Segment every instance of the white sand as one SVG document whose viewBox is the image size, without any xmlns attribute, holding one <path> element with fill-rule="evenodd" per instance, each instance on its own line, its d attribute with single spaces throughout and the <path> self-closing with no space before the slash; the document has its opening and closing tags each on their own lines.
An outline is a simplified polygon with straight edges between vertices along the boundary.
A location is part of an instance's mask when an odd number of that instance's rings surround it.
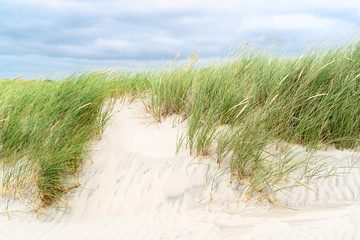
<svg viewBox="0 0 360 240">
<path fill-rule="evenodd" d="M 92 158 L 84 167 L 80 188 L 74 189 L 68 197 L 69 201 L 59 210 L 49 209 L 48 216 L 29 213 L 29 208 L 22 203 L 0 199 L 0 239 L 20 240 L 25 239 L 164 239 L 321 239 L 360 239 L 360 169 L 352 169 L 352 174 L 321 180 L 310 186 L 318 190 L 317 194 L 305 188 L 297 188 L 288 196 L 278 194 L 279 200 L 298 210 L 289 210 L 264 203 L 260 204 L 254 203 L 247 206 L 243 203 L 236 204 L 236 197 L 225 181 L 212 192 L 214 200 L 210 202 L 210 194 L 211 186 L 204 189 L 205 177 L 207 169 L 207 164 L 196 164 L 185 149 L 175 156 L 176 142 L 178 131 L 183 131 L 181 124 L 173 129 L 171 118 L 161 124 L 154 124 L 136 104 L 118 105 L 121 110 L 114 115 L 110 125 L 105 131 L 101 140 L 95 143 Z M 333 160 L 346 158 L 349 162 L 352 152 L 331 150 L 333 151 L 319 152 L 319 156 L 327 156 Z M 10 211 L 10 222 L 5 211 L 7 206 Z"/>
</svg>

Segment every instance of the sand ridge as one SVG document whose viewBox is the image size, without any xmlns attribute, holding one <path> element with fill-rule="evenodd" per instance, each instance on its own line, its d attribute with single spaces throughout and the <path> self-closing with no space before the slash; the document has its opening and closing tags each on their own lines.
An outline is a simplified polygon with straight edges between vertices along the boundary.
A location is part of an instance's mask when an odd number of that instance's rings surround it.
<svg viewBox="0 0 360 240">
<path fill-rule="evenodd" d="M 159 125 L 149 119 L 139 103 L 117 104 L 110 124 L 104 132 L 100 141 L 94 143 L 90 161 L 85 164 L 81 178 L 82 185 L 70 193 L 68 202 L 59 208 L 49 210 L 49 216 L 42 215 L 38 218 L 22 203 L 0 199 L 0 239 L 360 239 L 360 195 L 360 173 L 358 168 L 350 169 L 352 173 L 319 181 L 312 185 L 318 193 L 302 188 L 293 189 L 290 195 L 279 195 L 280 199 L 289 206 L 298 210 L 288 210 L 265 203 L 247 205 L 241 202 L 237 203 L 236 196 L 225 180 L 212 192 L 213 200 L 210 201 L 210 189 L 204 177 L 209 167 L 205 164 L 197 164 L 185 148 L 176 155 L 176 137 L 185 129 L 180 123 L 175 128 L 171 117 Z M 332 150 L 319 152 L 319 156 L 350 161 L 353 156 L 353 152 Z M 7 205 L 10 210 L 10 222 L 5 212 Z"/>
</svg>

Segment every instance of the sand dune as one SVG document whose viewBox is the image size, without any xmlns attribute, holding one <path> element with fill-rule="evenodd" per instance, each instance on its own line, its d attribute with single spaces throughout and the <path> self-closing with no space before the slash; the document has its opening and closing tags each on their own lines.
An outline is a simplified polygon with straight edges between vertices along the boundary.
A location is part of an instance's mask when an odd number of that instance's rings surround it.
<svg viewBox="0 0 360 240">
<path fill-rule="evenodd" d="M 38 216 L 30 211 L 27 206 L 18 201 L 0 200 L 0 239 L 163 239 L 360 239 L 360 173 L 358 168 L 347 170 L 352 173 L 318 181 L 311 185 L 318 193 L 305 188 L 294 188 L 289 195 L 279 193 L 278 198 L 285 204 L 298 210 L 289 210 L 266 203 L 252 203 L 248 205 L 237 202 L 238 198 L 225 181 L 212 191 L 213 200 L 210 202 L 211 180 L 204 178 L 208 169 L 206 160 L 200 165 L 191 157 L 186 149 L 182 149 L 179 154 L 175 155 L 177 135 L 185 130 L 181 123 L 173 128 L 174 119 L 167 119 L 163 124 L 155 124 L 136 103 L 118 105 L 110 125 L 105 131 L 100 141 L 94 143 L 91 158 L 84 166 L 81 178 L 82 186 L 69 193 L 67 202 Z M 342 160 L 342 164 L 349 164 L 354 155 L 351 151 L 320 151 L 317 156 L 335 160 Z M 10 222 L 6 213 L 6 207 L 10 210 Z"/>
</svg>

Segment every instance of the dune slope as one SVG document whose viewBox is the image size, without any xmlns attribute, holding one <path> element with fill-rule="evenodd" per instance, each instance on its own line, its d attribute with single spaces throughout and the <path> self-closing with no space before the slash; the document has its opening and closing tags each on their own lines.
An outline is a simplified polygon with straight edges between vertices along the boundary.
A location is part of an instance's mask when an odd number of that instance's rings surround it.
<svg viewBox="0 0 360 240">
<path fill-rule="evenodd" d="M 170 118 L 161 124 L 155 124 L 145 113 L 139 103 L 117 105 L 113 116 L 100 141 L 94 143 L 91 158 L 84 166 L 80 178 L 81 186 L 67 195 L 67 201 L 38 215 L 22 202 L 4 199 L 0 199 L 0 239 L 159 239 L 360 239 L 360 227 L 360 171 L 356 168 L 349 170 L 353 173 L 318 181 L 310 186 L 318 191 L 316 193 L 306 188 L 296 188 L 288 195 L 279 193 L 278 198 L 287 205 L 298 210 L 289 210 L 266 203 L 255 203 L 247 204 L 237 201 L 238 199 L 225 180 L 217 188 L 211 189 L 211 179 L 205 177 L 207 171 L 217 168 L 207 164 L 206 159 L 200 164 L 190 156 L 187 150 L 183 149 L 176 155 L 176 138 L 184 129 L 181 123 L 174 126 L 174 119 Z M 354 156 L 352 152 L 332 150 L 319 152 L 319 156 L 325 156 L 332 160 L 343 159 L 350 161 Z"/>
</svg>

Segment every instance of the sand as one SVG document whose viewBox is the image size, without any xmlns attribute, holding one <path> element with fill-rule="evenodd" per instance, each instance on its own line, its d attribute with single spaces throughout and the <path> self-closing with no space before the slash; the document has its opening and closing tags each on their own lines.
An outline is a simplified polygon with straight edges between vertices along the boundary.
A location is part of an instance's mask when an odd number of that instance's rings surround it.
<svg viewBox="0 0 360 240">
<path fill-rule="evenodd" d="M 0 239 L 18 240 L 23 239 L 143 239 L 339 239 L 360 239 L 360 173 L 358 167 L 347 171 L 351 173 L 309 183 L 318 193 L 305 188 L 296 188 L 288 195 L 279 193 L 278 198 L 288 206 L 297 210 L 289 210 L 266 202 L 260 203 L 254 202 L 247 205 L 237 201 L 238 197 L 225 180 L 213 190 L 211 177 L 205 178 L 207 171 L 216 171 L 216 167 L 209 165 L 205 158 L 200 164 L 189 155 L 188 150 L 183 149 L 176 155 L 176 141 L 178 134 L 184 131 L 184 123 L 173 124 L 177 119 L 171 118 L 157 125 L 142 109 L 138 103 L 118 104 L 109 125 L 104 132 L 101 139 L 93 144 L 90 160 L 86 162 L 80 177 L 81 187 L 75 189 L 66 196 L 68 200 L 39 214 L 35 213 L 27 206 L 20 201 L 0 199 Z M 349 151 L 318 151 L 318 156 L 338 161 L 342 159 L 342 164 L 349 163 L 355 154 Z M 10 221 L 5 210 L 9 210 Z"/>
</svg>

